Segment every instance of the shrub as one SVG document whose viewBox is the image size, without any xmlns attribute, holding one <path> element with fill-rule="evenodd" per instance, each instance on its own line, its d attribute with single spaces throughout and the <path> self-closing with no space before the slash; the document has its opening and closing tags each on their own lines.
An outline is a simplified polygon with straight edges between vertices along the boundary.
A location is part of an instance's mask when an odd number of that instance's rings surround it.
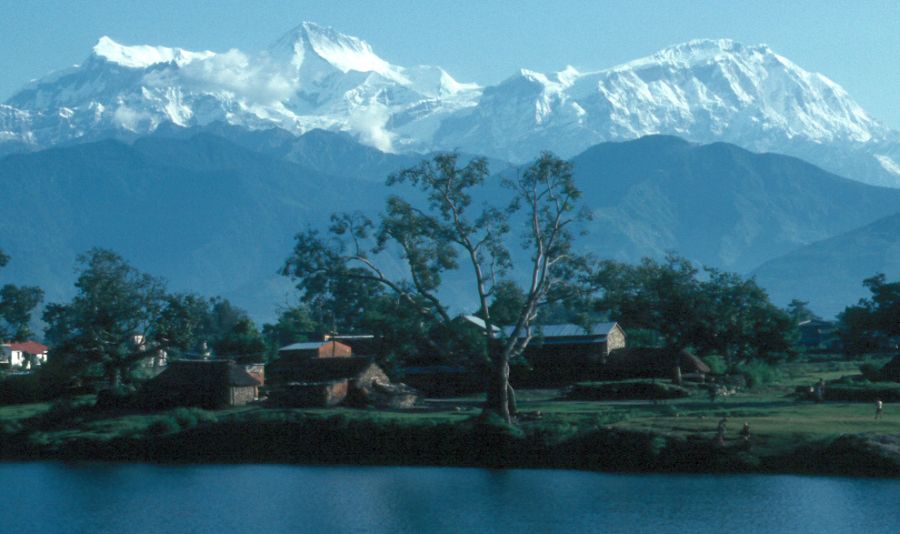
<svg viewBox="0 0 900 534">
<path fill-rule="evenodd" d="M 124 409 L 133 407 L 135 403 L 135 397 L 136 389 L 132 386 L 121 385 L 117 387 L 104 389 L 98 392 L 96 402 L 96 406 L 101 409 Z"/>
<path fill-rule="evenodd" d="M 767 363 L 760 361 L 751 361 L 742 364 L 738 364 L 735 369 L 738 373 L 745 377 L 747 382 L 747 386 L 751 388 L 764 385 L 772 382 L 778 377 L 779 373 L 775 367 Z"/>
<path fill-rule="evenodd" d="M 160 435 L 176 433 L 180 431 L 181 427 L 178 421 L 175 417 L 167 415 L 168 416 L 162 416 L 148 426 L 147 433 L 153 435 Z"/>
<path fill-rule="evenodd" d="M 865 402 L 873 402 L 877 399 L 887 402 L 895 402 L 900 401 L 900 383 L 878 383 L 858 382 L 856 383 L 848 382 L 846 383 L 830 384 L 826 387 L 825 394 L 825 400 L 831 400 Z"/>
<path fill-rule="evenodd" d="M 185 407 L 180 407 L 171 411 L 170 414 L 182 429 L 187 429 L 195 427 L 201 423 L 214 422 L 218 420 L 215 415 L 202 409 L 194 407 L 189 408 Z"/>
<path fill-rule="evenodd" d="M 712 374 L 720 375 L 725 373 L 727 370 L 727 364 L 724 358 L 719 355 L 713 354 L 702 358 L 705 363 L 709 366 Z"/>
<path fill-rule="evenodd" d="M 23 404 L 37 402 L 42 400 L 39 382 L 34 374 L 25 374 L 21 375 L 8 375 L 0 381 L 0 405 L 11 404 Z"/>
</svg>

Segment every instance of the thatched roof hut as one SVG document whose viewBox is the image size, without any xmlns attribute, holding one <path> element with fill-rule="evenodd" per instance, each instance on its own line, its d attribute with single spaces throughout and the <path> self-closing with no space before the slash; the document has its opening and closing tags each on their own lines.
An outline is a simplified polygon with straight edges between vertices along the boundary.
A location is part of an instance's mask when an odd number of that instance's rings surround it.
<svg viewBox="0 0 900 534">
<path fill-rule="evenodd" d="M 698 357 L 685 349 L 679 351 L 663 348 L 628 348 L 615 351 L 610 354 L 607 364 L 603 368 L 604 374 L 620 378 L 633 378 L 644 377 L 648 378 L 672 376 L 676 361 L 682 373 L 691 373 L 703 375 L 711 372 L 709 366 Z"/>
</svg>

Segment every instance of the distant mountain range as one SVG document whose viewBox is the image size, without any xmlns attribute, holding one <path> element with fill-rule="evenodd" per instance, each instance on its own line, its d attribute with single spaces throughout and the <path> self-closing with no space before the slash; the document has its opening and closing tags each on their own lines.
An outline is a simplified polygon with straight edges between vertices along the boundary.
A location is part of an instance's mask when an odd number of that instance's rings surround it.
<svg viewBox="0 0 900 534">
<path fill-rule="evenodd" d="M 459 82 L 438 66 L 400 67 L 384 60 L 364 41 L 312 23 L 303 23 L 261 52 L 198 52 L 159 46 L 125 46 L 103 36 L 83 63 L 32 82 L 0 106 L 0 153 L 20 152 L 63 144 L 110 138 L 130 139 L 171 125 L 184 128 L 222 123 L 250 130 L 280 129 L 295 136 L 317 129 L 346 132 L 365 144 L 385 152 L 417 154 L 454 149 L 520 163 L 547 149 L 569 158 L 598 143 L 634 139 L 653 134 L 668 134 L 703 143 L 726 141 L 757 152 L 776 152 L 798 156 L 837 174 L 871 184 L 900 187 L 900 135 L 868 115 L 840 86 L 823 75 L 806 71 L 764 45 L 746 46 L 730 40 L 696 40 L 670 47 L 644 58 L 603 70 L 581 73 L 570 66 L 554 74 L 522 70 L 494 87 Z"/>
<path fill-rule="evenodd" d="M 0 158 L 0 197 L 10 200 L 0 223 L 0 247 L 14 258 L 2 273 L 6 279 L 43 286 L 50 302 L 71 296 L 75 255 L 97 245 L 114 249 L 140 269 L 169 279 L 171 289 L 228 297 L 261 320 L 272 319 L 278 307 L 296 299 L 288 281 L 275 274 L 293 246 L 293 235 L 308 225 L 323 228 L 332 212 L 360 210 L 373 213 L 392 190 L 382 185 L 385 175 L 416 163 L 419 157 L 381 153 L 339 132 L 313 131 L 297 137 L 279 130 L 253 131 L 217 123 L 201 131 L 163 128 L 130 144 L 106 140 Z M 634 260 L 646 255 L 658 257 L 671 249 L 706 265 L 743 272 L 809 244 L 851 230 L 898 211 L 900 190 L 876 187 L 841 178 L 793 157 L 753 153 L 726 143 L 702 145 L 667 136 L 650 136 L 635 141 L 598 144 L 572 159 L 585 204 L 595 216 L 579 247 L 600 257 Z M 464 273 L 449 278 L 449 297 L 460 310 L 468 307 Z M 827 288 L 858 286 L 862 278 L 855 274 L 828 281 Z M 787 286 L 777 297 L 804 297 L 799 290 L 795 296 Z M 506 164 L 496 161 L 492 168 L 502 172 Z M 809 297 L 818 311 L 819 296 Z"/>
<path fill-rule="evenodd" d="M 842 311 L 848 305 L 856 303 L 859 298 L 872 296 L 862 284 L 863 280 L 878 273 L 884 273 L 890 281 L 897 281 L 900 277 L 900 212 L 860 228 L 820 241 L 815 242 L 782 256 L 766 262 L 753 272 L 760 284 L 766 287 L 775 302 L 782 305 L 796 298 L 814 303 L 816 311 L 825 316 L 833 316 Z"/>
<path fill-rule="evenodd" d="M 660 257 L 668 251 L 674 251 L 703 264 L 745 273 L 762 263 L 810 243 L 862 226 L 877 218 L 900 211 L 900 190 L 866 185 L 834 175 L 796 158 L 772 154 L 757 154 L 726 143 L 701 145 L 666 136 L 650 136 L 635 141 L 600 144 L 573 158 L 577 182 L 584 192 L 585 203 L 593 210 L 594 219 L 588 239 L 591 249 L 599 256 L 635 261 L 644 256 Z"/>
<path fill-rule="evenodd" d="M 226 296 L 249 310 L 257 318 L 269 318 L 292 297 L 289 283 L 275 273 L 293 247 L 293 235 L 307 225 L 324 226 L 332 211 L 378 209 L 369 199 L 383 197 L 382 185 L 359 179 L 330 175 L 252 151 L 215 136 L 201 134 L 188 139 L 144 138 L 130 145 L 110 140 L 0 158 L 0 197 L 7 199 L 5 214 L 0 220 L 0 247 L 13 258 L 2 274 L 4 278 L 44 287 L 49 302 L 71 296 L 75 256 L 95 246 L 114 249 L 139 269 L 170 280 L 170 289 Z"/>
</svg>

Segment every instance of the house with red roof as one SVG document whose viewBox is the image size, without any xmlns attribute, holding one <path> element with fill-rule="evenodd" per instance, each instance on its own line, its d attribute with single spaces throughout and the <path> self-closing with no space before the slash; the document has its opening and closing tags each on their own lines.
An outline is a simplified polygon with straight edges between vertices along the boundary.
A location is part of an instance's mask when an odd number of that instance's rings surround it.
<svg viewBox="0 0 900 534">
<path fill-rule="evenodd" d="M 17 369 L 24 369 L 28 370 L 47 362 L 49 347 L 38 342 L 30 341 L 5 343 L 0 346 L 0 368 Z"/>
</svg>

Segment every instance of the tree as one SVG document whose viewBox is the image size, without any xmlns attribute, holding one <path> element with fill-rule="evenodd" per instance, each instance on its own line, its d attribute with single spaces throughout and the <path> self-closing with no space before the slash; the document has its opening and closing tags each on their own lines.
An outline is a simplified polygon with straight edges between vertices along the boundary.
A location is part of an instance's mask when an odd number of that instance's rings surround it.
<svg viewBox="0 0 900 534">
<path fill-rule="evenodd" d="M 809 302 L 797 299 L 793 299 L 788 305 L 786 311 L 789 316 L 795 325 L 808 320 L 817 320 L 821 318 L 811 310 L 808 307 Z"/>
<path fill-rule="evenodd" d="M 795 340 L 795 324 L 787 313 L 770 303 L 767 293 L 751 279 L 746 279 L 735 273 L 725 272 L 706 267 L 707 280 L 700 282 L 700 289 L 706 295 L 703 299 L 708 307 L 704 323 L 698 331 L 696 345 L 702 352 L 714 352 L 724 356 L 728 364 L 756 359 L 776 360 L 779 355 L 792 353 Z"/>
<path fill-rule="evenodd" d="M 509 360 L 523 351 L 531 339 L 531 327 L 542 304 L 576 293 L 586 280 L 576 275 L 587 263 L 572 250 L 572 226 L 587 215 L 577 209 L 580 192 L 575 186 L 570 165 L 546 152 L 514 178 L 502 180 L 508 202 L 502 205 L 486 204 L 476 208 L 473 198 L 479 194 L 486 196 L 489 168 L 483 157 L 459 166 L 457 154 L 442 154 L 389 177 L 388 185 L 410 185 L 424 195 L 424 201 L 415 205 L 398 196 L 390 196 L 377 223 L 359 214 L 334 214 L 327 240 L 312 229 L 298 235 L 294 252 L 287 260 L 283 272 L 294 279 L 306 302 L 320 295 L 335 296 L 342 284 L 369 291 L 386 291 L 419 317 L 422 332 L 432 332 L 435 327 L 452 333 L 454 319 L 439 294 L 444 273 L 468 265 L 471 286 L 486 327 L 483 333 L 482 358 L 491 368 L 485 412 L 495 412 L 508 421 L 515 410 L 515 394 L 509 383 Z M 505 317 L 513 325 L 511 337 L 494 339 L 491 299 L 514 265 L 507 243 L 511 233 L 510 219 L 519 214 L 525 230 L 519 237 L 529 259 L 523 299 L 516 310 Z M 392 250 L 405 261 L 406 274 L 394 276 L 379 266 L 379 257 Z M 440 336 L 428 336 L 426 340 L 437 352 L 450 353 L 454 344 L 442 340 Z"/>
<path fill-rule="evenodd" d="M 309 341 L 318 336 L 322 329 L 319 324 L 314 321 L 308 308 L 304 305 L 288 307 L 280 312 L 276 323 L 263 325 L 263 337 L 270 343 L 270 352 L 274 352 L 279 348 L 291 343 Z"/>
<path fill-rule="evenodd" d="M 201 356 L 205 352 L 207 344 L 213 341 L 211 326 L 215 321 L 213 313 L 214 302 L 195 294 L 175 294 L 165 296 L 163 302 L 156 328 L 156 337 L 158 341 L 172 357 L 182 357 Z"/>
<path fill-rule="evenodd" d="M 787 315 L 769 302 L 767 294 L 751 279 L 745 279 L 736 274 L 705 267 L 703 273 L 689 261 L 671 253 L 662 263 L 645 257 L 638 266 L 612 261 L 599 262 L 594 279 L 603 294 L 596 304 L 599 309 L 610 310 L 613 316 L 631 328 L 649 329 L 658 332 L 664 344 L 676 353 L 682 349 L 693 348 L 701 353 L 719 353 L 730 364 L 754 358 L 774 358 L 777 354 L 791 350 L 792 323 Z"/>
<path fill-rule="evenodd" d="M 33 335 L 30 329 L 31 318 L 33 311 L 43 300 L 43 292 L 39 287 L 23 286 L 18 286 L 11 284 L 5 284 L 0 290 L 0 340 L 24 340 L 29 338 Z M 0 269 L 9 263 L 10 258 L 0 249 Z"/>
<path fill-rule="evenodd" d="M 255 324 L 248 318 L 242 318 L 236 322 L 228 333 L 215 341 L 213 347 L 216 357 L 222 359 L 233 359 L 241 363 L 252 363 L 262 361 L 266 353 L 266 345 Z"/>
<path fill-rule="evenodd" d="M 863 285 L 869 289 L 871 297 L 860 300 L 857 305 L 848 307 L 839 315 L 839 334 L 847 353 L 852 354 L 860 354 L 884 349 L 897 344 L 891 339 L 900 336 L 900 282 L 887 283 L 884 273 L 863 280 Z"/>
<path fill-rule="evenodd" d="M 157 347 L 160 339 L 159 320 L 160 312 L 164 305 L 164 286 L 160 280 L 136 270 L 115 253 L 104 249 L 93 249 L 78 258 L 78 277 L 75 284 L 77 293 L 70 303 L 49 305 L 43 317 L 48 325 L 48 337 L 59 343 L 55 352 L 73 367 L 83 372 L 95 364 L 101 368 L 110 386 L 115 387 L 123 380 L 129 379 L 132 365 L 147 356 L 147 351 Z"/>
</svg>

